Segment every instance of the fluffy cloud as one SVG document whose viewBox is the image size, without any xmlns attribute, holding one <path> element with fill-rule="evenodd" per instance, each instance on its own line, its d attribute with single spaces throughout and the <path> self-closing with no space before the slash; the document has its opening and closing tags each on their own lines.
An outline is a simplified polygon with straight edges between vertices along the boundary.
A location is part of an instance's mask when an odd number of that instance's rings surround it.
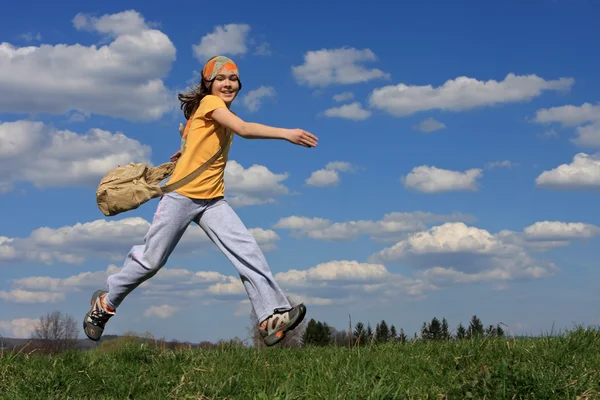
<svg viewBox="0 0 600 400">
<path fill-rule="evenodd" d="M 374 90 L 369 97 L 370 106 L 386 111 L 392 115 L 399 116 L 405 116 L 427 110 L 464 111 L 479 107 L 530 100 L 541 95 L 543 91 L 562 91 L 569 90 L 575 81 L 571 78 L 563 78 L 547 81 L 535 75 L 520 76 L 510 73 L 501 81 L 492 80 L 484 81 L 462 76 L 455 79 L 446 81 L 442 86 L 435 88 L 430 85 L 422 86 L 410 86 L 403 83 L 387 86 Z"/>
<path fill-rule="evenodd" d="M 378 252 L 369 257 L 369 262 L 394 263 L 400 262 L 408 264 L 420 271 L 417 276 L 436 285 L 447 283 L 463 283 L 481 281 L 507 281 L 521 279 L 537 279 L 553 275 L 558 268 L 550 263 L 541 263 L 531 258 L 523 246 L 505 241 L 501 235 L 494 235 L 485 230 L 470 226 L 460 222 L 455 222 L 433 227 L 428 230 L 413 234 L 408 238 Z"/>
<path fill-rule="evenodd" d="M 372 239 L 385 241 L 392 240 L 397 240 L 404 237 L 408 234 L 426 229 L 428 225 L 439 222 L 452 221 L 459 221 L 474 222 L 474 217 L 460 214 L 446 215 L 421 212 L 406 213 L 395 212 L 387 214 L 379 221 L 364 220 L 341 222 L 334 222 L 326 219 L 292 216 L 280 219 L 274 226 L 275 229 L 290 229 L 294 237 L 305 237 L 317 240 L 346 241 L 354 240 L 361 235 L 369 235 Z"/>
<path fill-rule="evenodd" d="M 143 312 L 146 317 L 157 317 L 163 319 L 168 318 L 174 315 L 179 309 L 178 307 L 167 305 L 162 305 L 158 306 L 152 306 L 147 309 Z"/>
<path fill-rule="evenodd" d="M 286 285 L 306 285 L 310 281 L 330 281 L 334 280 L 343 281 L 379 281 L 387 279 L 390 275 L 385 266 L 376 264 L 366 264 L 353 261 L 344 260 L 342 261 L 332 261 L 327 263 L 323 263 L 303 271 L 295 270 L 290 270 L 276 275 L 275 279 Z"/>
<path fill-rule="evenodd" d="M 112 133 L 98 129 L 91 129 L 87 134 L 78 134 L 68 130 L 58 130 L 41 122 L 25 121 L 0 123 L 0 181 L 9 191 L 14 181 L 30 181 L 37 187 L 93 186 L 98 184 L 101 177 L 114 167 L 132 162 L 149 162 L 151 148 L 120 133 Z"/>
<path fill-rule="evenodd" d="M 369 49 L 360 50 L 346 47 L 347 48 L 329 49 L 323 49 L 315 51 L 309 51 L 304 56 L 304 63 L 300 65 L 292 67 L 292 71 L 294 76 L 299 83 L 314 87 L 323 87 L 335 84 L 351 84 L 365 82 L 375 79 L 389 79 L 390 75 L 376 68 L 369 69 L 360 64 L 364 63 L 377 61 L 377 56 Z"/>
<path fill-rule="evenodd" d="M 587 122 L 594 121 L 600 121 L 600 105 L 593 105 L 589 103 L 585 103 L 580 106 L 568 105 L 546 109 L 541 109 L 537 111 L 534 121 L 538 123 L 560 123 L 565 126 L 573 126 L 580 125 Z"/>
<path fill-rule="evenodd" d="M 210 58 L 217 55 L 229 55 L 233 56 L 247 53 L 247 36 L 251 29 L 249 25 L 245 24 L 228 24 L 215 27 L 214 31 L 202 37 L 199 43 L 192 46 L 194 54 L 202 64 Z"/>
<path fill-rule="evenodd" d="M 55 228 L 43 227 L 35 230 L 26 238 L 14 238 L 0 237 L 0 262 L 25 260 L 52 264 L 56 262 L 75 264 L 83 263 L 89 256 L 121 261 L 133 245 L 142 244 L 151 223 L 142 218 L 134 217 L 117 220 L 100 220 Z M 212 245 L 211 241 L 198 225 L 191 224 L 186 231 L 174 252 L 178 255 L 191 254 L 202 251 Z M 264 251 L 269 251 L 275 249 L 275 243 L 279 238 L 274 231 L 257 228 L 249 228 L 250 232 Z"/>
<path fill-rule="evenodd" d="M 41 291 L 35 292 L 28 291 L 22 290 L 13 290 L 9 291 L 0 291 L 0 299 L 8 302 L 19 303 L 26 303 L 30 304 L 37 303 L 53 303 L 63 301 L 65 298 L 64 294 L 60 293 L 54 293 Z"/>
<path fill-rule="evenodd" d="M 576 137 L 572 139 L 572 142 L 581 147 L 600 148 L 600 105 L 593 105 L 589 103 L 585 103 L 579 106 L 568 105 L 546 109 L 541 109 L 537 111 L 534 121 L 541 124 L 558 123 L 565 127 L 575 127 Z"/>
<path fill-rule="evenodd" d="M 560 190 L 596 190 L 600 189 L 600 159 L 596 156 L 583 153 L 579 153 L 574 156 L 573 161 L 569 164 L 562 164 L 553 169 L 542 172 L 536 179 L 536 186 L 540 188 Z"/>
<path fill-rule="evenodd" d="M 301 296 L 312 298 L 316 296 L 324 301 L 332 297 L 336 297 L 336 304 L 341 303 L 337 298 L 341 298 L 343 302 L 357 301 L 356 292 L 376 292 L 380 295 L 391 297 L 405 296 L 414 297 L 421 297 L 429 290 L 435 290 L 435 286 L 421 280 L 409 278 L 389 272 L 383 264 L 360 263 L 352 260 L 335 260 L 320 264 L 306 270 L 292 270 L 276 274 L 275 278 L 282 286 L 299 292 Z"/>
<path fill-rule="evenodd" d="M 425 165 L 413 168 L 409 174 L 401 178 L 401 180 L 406 188 L 413 189 L 422 192 L 431 194 L 452 191 L 478 191 L 478 186 L 477 179 L 483 176 L 482 170 L 478 168 L 470 169 L 463 172 L 441 169 L 434 166 L 428 166 Z"/>
<path fill-rule="evenodd" d="M 591 224 L 576 222 L 544 221 L 537 222 L 525 228 L 524 232 L 528 239 L 536 240 L 563 241 L 582 239 L 588 239 L 600 235 L 600 227 Z"/>
<path fill-rule="evenodd" d="M 496 235 L 502 242 L 511 244 L 535 251 L 545 251 L 552 248 L 568 246 L 574 241 L 580 241 L 590 239 L 600 235 L 600 228 L 594 225 L 580 222 L 540 221 L 524 228 L 522 232 L 515 232 L 507 230 L 500 231 Z"/>
<path fill-rule="evenodd" d="M 278 196 L 289 194 L 289 189 L 284 185 L 281 182 L 288 178 L 288 173 L 276 174 L 270 171 L 267 167 L 260 165 L 253 165 L 246 169 L 236 161 L 228 161 L 225 171 L 225 180 L 230 202 L 233 206 L 239 207 L 253 205 L 273 203 Z"/>
<path fill-rule="evenodd" d="M 354 166 L 347 162 L 331 162 L 326 165 L 324 169 L 320 169 L 312 173 L 310 177 L 306 179 L 305 183 L 312 186 L 324 187 L 331 186 L 335 186 L 340 184 L 339 172 L 350 172 L 354 171 Z"/>
<path fill-rule="evenodd" d="M 18 291 L 46 291 L 50 293 L 67 294 L 65 293 L 76 292 L 82 290 L 93 290 L 106 284 L 106 280 L 108 276 L 118 272 L 120 268 L 115 265 L 110 265 L 106 270 L 102 271 L 88 272 L 84 272 L 65 278 L 56 278 L 48 276 L 32 276 L 14 280 L 12 282 L 12 286 Z"/>
<path fill-rule="evenodd" d="M 249 91 L 247 95 L 242 99 L 242 102 L 247 109 L 252 112 L 256 112 L 261 106 L 264 98 L 274 97 L 276 94 L 275 89 L 269 86 L 261 86 L 257 89 Z"/>
<path fill-rule="evenodd" d="M 371 116 L 371 112 L 362 108 L 362 105 L 358 102 L 352 102 L 354 103 L 344 105 L 337 107 L 330 108 L 324 111 L 324 115 L 328 117 L 335 117 L 353 120 L 355 121 L 364 120 Z"/>
<path fill-rule="evenodd" d="M 74 28 L 100 34 L 109 43 L 101 46 L 94 45 L 64 44 L 17 47 L 5 42 L 0 43 L 0 112 L 63 114 L 73 110 L 86 114 L 96 114 L 135 120 L 155 120 L 160 118 L 174 106 L 175 98 L 165 86 L 162 79 L 170 70 L 176 54 L 175 46 L 164 33 L 151 27 L 138 12 L 131 10 L 116 14 L 93 17 L 78 13 L 73 20 Z"/>
<path fill-rule="evenodd" d="M 340 102 L 352 100 L 354 97 L 353 93 L 351 92 L 346 91 L 333 96 L 333 100 L 337 102 Z"/>
<path fill-rule="evenodd" d="M 248 229 L 255 239 L 261 248 L 262 252 L 267 252 L 272 251 L 276 249 L 276 242 L 280 240 L 280 238 L 275 231 L 267 229 L 257 228 L 250 228 Z"/>
<path fill-rule="evenodd" d="M 33 332 L 40 322 L 39 319 L 23 318 L 19 318 L 8 321 L 4 321 L 0 320 L 0 331 L 2 331 L 5 336 L 19 338 L 26 338 L 30 337 Z"/>
<path fill-rule="evenodd" d="M 424 133 L 430 133 L 441 129 L 445 129 L 446 125 L 445 124 L 434 119 L 430 117 L 424 120 L 418 125 L 413 126 L 413 129 L 417 130 Z"/>
</svg>

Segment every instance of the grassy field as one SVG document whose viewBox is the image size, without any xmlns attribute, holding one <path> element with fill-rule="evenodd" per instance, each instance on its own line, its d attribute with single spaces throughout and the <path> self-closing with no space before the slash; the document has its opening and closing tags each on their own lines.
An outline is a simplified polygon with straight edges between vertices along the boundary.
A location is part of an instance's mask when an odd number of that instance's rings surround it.
<svg viewBox="0 0 600 400">
<path fill-rule="evenodd" d="M 580 328 L 565 334 L 532 339 L 488 338 L 470 341 L 396 343 L 350 348 L 335 347 L 292 349 L 223 348 L 211 350 L 167 350 L 132 344 L 110 350 L 74 351 L 51 355 L 28 354 L 26 349 L 18 353 L 4 353 L 0 359 L 0 399 L 311 399 L 600 399 L 600 331 Z"/>
</svg>

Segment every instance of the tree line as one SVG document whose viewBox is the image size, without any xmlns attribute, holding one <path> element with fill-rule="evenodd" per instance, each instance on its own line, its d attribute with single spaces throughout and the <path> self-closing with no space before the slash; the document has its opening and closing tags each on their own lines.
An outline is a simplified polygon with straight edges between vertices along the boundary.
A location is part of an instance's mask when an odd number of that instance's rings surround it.
<svg viewBox="0 0 600 400">
<path fill-rule="evenodd" d="M 436 316 L 429 322 L 424 322 L 418 335 L 415 331 L 413 338 L 409 339 L 402 328 L 398 332 L 394 324 L 390 325 L 384 320 L 379 321 L 373 330 L 370 323 L 365 326 L 363 322 L 357 322 L 352 331 L 339 331 L 325 322 L 317 321 L 311 318 L 302 334 L 302 343 L 308 345 L 326 346 L 331 345 L 348 345 L 351 340 L 353 345 L 378 344 L 388 342 L 398 342 L 405 343 L 410 340 L 417 341 L 433 341 L 470 339 L 478 337 L 504 337 L 504 332 L 500 325 L 489 325 L 486 329 L 478 316 L 473 315 L 467 327 L 465 327 L 460 322 L 455 331 L 451 331 L 445 317 L 440 321 Z"/>
</svg>

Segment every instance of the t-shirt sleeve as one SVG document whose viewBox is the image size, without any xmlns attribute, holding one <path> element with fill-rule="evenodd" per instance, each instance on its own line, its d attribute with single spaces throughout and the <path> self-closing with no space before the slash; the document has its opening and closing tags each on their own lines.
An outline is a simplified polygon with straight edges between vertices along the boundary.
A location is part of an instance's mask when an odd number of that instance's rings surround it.
<svg viewBox="0 0 600 400">
<path fill-rule="evenodd" d="M 196 116 L 200 118 L 210 119 L 213 111 L 218 108 L 226 108 L 226 104 L 220 97 L 212 95 L 207 95 L 201 100 Z"/>
</svg>

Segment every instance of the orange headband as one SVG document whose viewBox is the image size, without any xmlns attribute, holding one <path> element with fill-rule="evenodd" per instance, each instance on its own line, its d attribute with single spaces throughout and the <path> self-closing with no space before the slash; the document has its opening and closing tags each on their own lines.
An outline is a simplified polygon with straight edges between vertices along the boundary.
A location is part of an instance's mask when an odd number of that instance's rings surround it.
<svg viewBox="0 0 600 400">
<path fill-rule="evenodd" d="M 237 65 L 233 61 L 227 57 L 223 56 L 216 56 L 208 61 L 205 65 L 203 69 L 202 75 L 205 81 L 209 82 L 213 80 L 222 70 L 227 70 L 237 75 L 239 80 L 239 73 Z"/>
</svg>

